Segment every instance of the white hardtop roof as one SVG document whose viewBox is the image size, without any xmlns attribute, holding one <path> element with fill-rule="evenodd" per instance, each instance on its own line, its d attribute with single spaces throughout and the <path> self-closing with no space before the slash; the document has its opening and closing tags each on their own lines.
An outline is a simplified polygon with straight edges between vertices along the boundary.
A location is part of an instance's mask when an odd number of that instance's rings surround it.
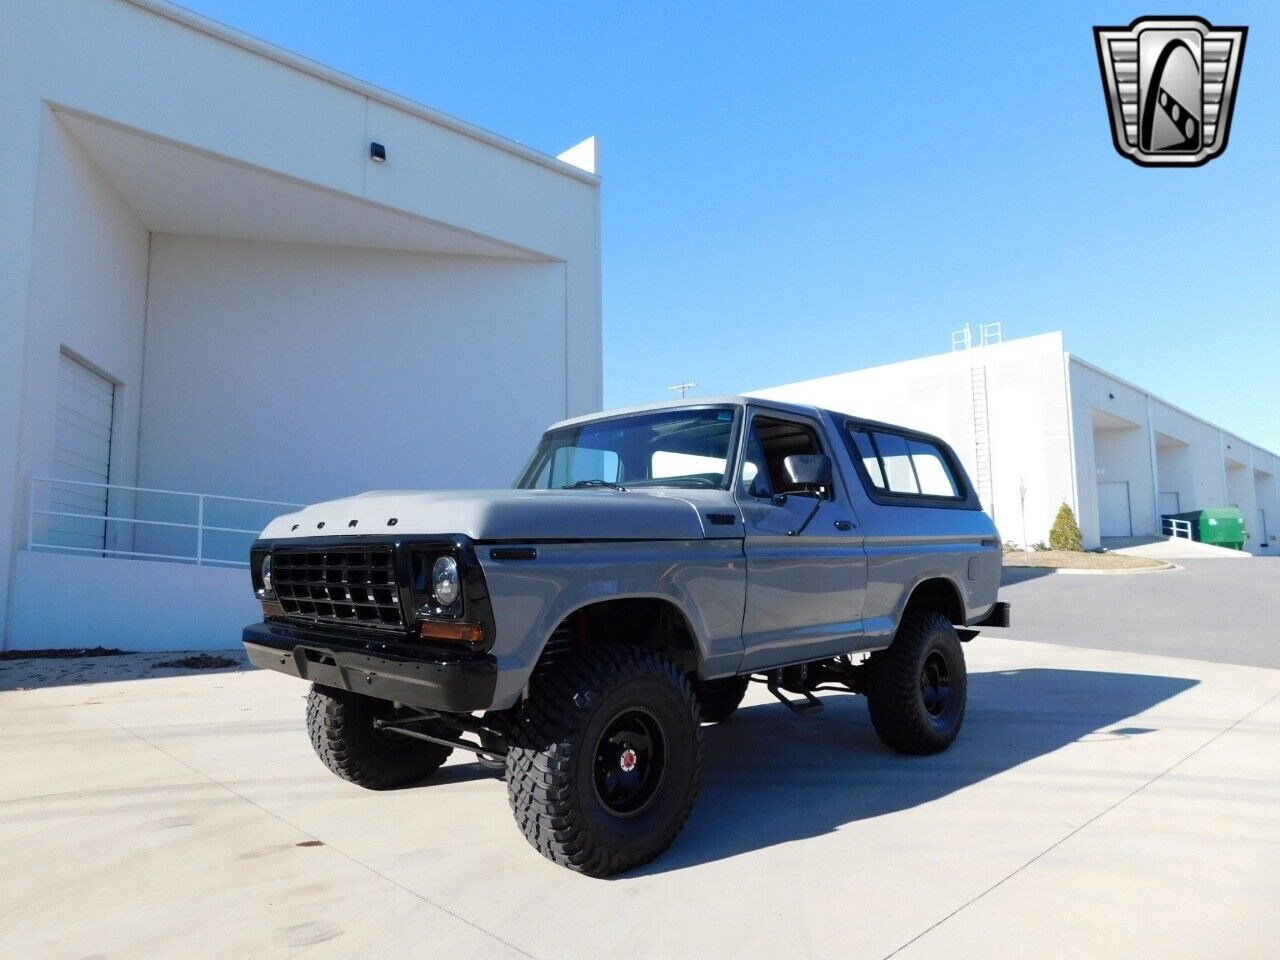
<svg viewBox="0 0 1280 960">
<path fill-rule="evenodd" d="M 732 395 L 695 397 L 617 408 L 567 419 L 551 424 L 544 433 L 565 427 L 642 413 L 685 408 L 714 407 L 743 407 L 748 405 L 821 419 L 823 413 L 838 418 L 848 418 L 873 427 L 885 427 L 895 431 L 903 431 L 921 437 L 930 439 L 946 445 L 946 441 L 936 435 L 899 425 L 876 420 L 845 411 L 839 411 L 813 405 L 793 403 L 756 396 Z"/>
<path fill-rule="evenodd" d="M 722 395 L 705 397 L 693 397 L 617 408 L 571 418 L 552 424 L 548 430 L 622 416 L 673 409 L 706 407 L 743 406 L 750 404 L 810 416 L 816 416 L 821 410 L 811 405 L 797 404 L 761 398 L 736 395 Z"/>
</svg>

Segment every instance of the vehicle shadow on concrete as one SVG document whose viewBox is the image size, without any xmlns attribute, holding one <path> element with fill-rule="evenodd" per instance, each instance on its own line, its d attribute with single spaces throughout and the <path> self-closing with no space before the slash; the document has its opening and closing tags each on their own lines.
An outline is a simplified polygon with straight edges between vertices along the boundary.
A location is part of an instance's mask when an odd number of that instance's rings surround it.
<svg viewBox="0 0 1280 960">
<path fill-rule="evenodd" d="M 970 674 L 966 724 L 951 749 L 931 757 L 902 757 L 882 745 L 872 729 L 863 697 L 827 694 L 822 714 L 797 718 L 779 703 L 746 706 L 723 724 L 706 727 L 705 765 L 700 794 L 691 817 L 672 848 L 654 862 L 624 876 L 653 875 L 716 861 L 783 843 L 823 835 L 843 825 L 926 804 L 1091 735 L 1124 738 L 1150 733 L 1150 728 L 1121 723 L 1196 685 L 1196 680 L 1173 677 L 1055 669 L 1028 669 Z"/>
<path fill-rule="evenodd" d="M 1045 567 L 1002 567 L 1001 585 L 1004 586 L 1036 579 L 1055 574 L 1056 569 Z"/>
</svg>

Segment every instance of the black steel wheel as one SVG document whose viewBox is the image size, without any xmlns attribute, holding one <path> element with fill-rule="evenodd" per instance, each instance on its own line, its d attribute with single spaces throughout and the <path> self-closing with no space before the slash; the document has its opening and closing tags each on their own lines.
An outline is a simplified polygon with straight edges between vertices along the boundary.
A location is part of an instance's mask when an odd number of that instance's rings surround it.
<svg viewBox="0 0 1280 960">
<path fill-rule="evenodd" d="M 667 758 L 666 742 L 661 723 L 647 709 L 636 707 L 622 710 L 602 731 L 595 749 L 593 780 L 596 798 L 609 813 L 619 817 L 633 816 L 644 810 L 656 795 L 663 779 Z"/>
<path fill-rule="evenodd" d="M 577 872 L 600 877 L 613 875 L 650 861 L 668 847 L 681 830 L 695 799 L 701 774 L 702 738 L 697 702 L 687 678 L 673 662 L 652 650 L 625 644 L 600 643 L 557 662 L 554 667 L 536 673 L 514 729 L 507 755 L 508 796 L 517 823 L 528 841 L 547 858 Z"/>
<path fill-rule="evenodd" d="M 888 648 L 872 655 L 867 664 L 867 698 L 873 727 L 886 745 L 899 752 L 918 755 L 932 754 L 947 748 L 957 736 L 963 721 L 967 692 L 967 676 L 962 648 L 954 627 L 941 613 L 926 611 L 909 611 L 904 616 L 894 640 Z"/>
<path fill-rule="evenodd" d="M 702 680 L 694 682 L 694 689 L 700 705 L 701 720 L 706 723 L 717 723 L 725 720 L 734 713 L 742 701 L 749 686 L 749 677 L 728 677 L 712 680 Z"/>
<path fill-rule="evenodd" d="M 920 676 L 920 687 L 923 706 L 931 718 L 938 718 L 944 715 L 951 700 L 950 667 L 945 656 L 937 649 L 929 652 L 922 666 Z"/>
</svg>

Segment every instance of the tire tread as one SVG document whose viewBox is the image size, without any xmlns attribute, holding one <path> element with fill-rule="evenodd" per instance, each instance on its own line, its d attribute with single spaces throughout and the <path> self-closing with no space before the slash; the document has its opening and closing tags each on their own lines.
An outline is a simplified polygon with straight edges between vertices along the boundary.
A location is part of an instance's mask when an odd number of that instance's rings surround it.
<svg viewBox="0 0 1280 960">
<path fill-rule="evenodd" d="M 313 684 L 307 700 L 307 729 L 313 747 L 320 760 L 332 772 L 343 779 L 371 790 L 391 789 L 420 781 L 440 767 L 452 752 L 452 748 L 424 742 L 415 742 L 411 749 L 391 754 L 371 749 L 372 727 L 372 709 L 366 696 Z"/>
<path fill-rule="evenodd" d="M 669 846 L 681 830 L 691 810 L 699 788 L 703 745 L 698 719 L 699 706 L 688 678 L 671 660 L 647 648 L 621 643 L 602 643 L 559 661 L 553 670 L 536 673 L 508 752 L 507 773 L 508 797 L 516 822 L 529 843 L 547 858 L 574 871 L 594 876 L 609 876 L 651 860 Z M 573 795 L 574 757 L 582 750 L 581 735 L 591 705 L 618 683 L 645 677 L 660 679 L 676 690 L 692 718 L 696 747 L 692 783 L 679 813 L 660 835 L 637 849 L 611 849 L 595 839 Z"/>
<path fill-rule="evenodd" d="M 933 610 L 918 610 L 905 613 L 890 647 L 873 654 L 868 662 L 867 695 L 870 718 L 878 737 L 890 748 L 903 754 L 928 755 L 946 749 L 958 733 L 964 714 L 964 702 L 960 704 L 958 716 L 949 735 L 942 734 L 931 725 L 920 702 L 919 672 L 925 649 L 940 630 L 950 635 L 949 643 L 954 645 L 960 671 L 964 669 L 963 653 L 954 627 L 945 616 Z"/>
</svg>

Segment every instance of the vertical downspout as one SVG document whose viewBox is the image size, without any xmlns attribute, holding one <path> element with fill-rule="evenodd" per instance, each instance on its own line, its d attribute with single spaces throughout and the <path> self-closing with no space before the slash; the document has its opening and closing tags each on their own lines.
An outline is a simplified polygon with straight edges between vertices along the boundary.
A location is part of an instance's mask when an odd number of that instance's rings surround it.
<svg viewBox="0 0 1280 960">
<path fill-rule="evenodd" d="M 1070 379 L 1070 354 L 1064 351 L 1063 356 L 1064 390 L 1066 407 L 1067 427 L 1067 439 L 1071 492 L 1073 502 L 1072 506 L 1077 518 L 1078 523 L 1082 520 L 1078 486 L 1078 470 L 1076 454 L 1076 439 Z"/>
<path fill-rule="evenodd" d="M 1219 467 L 1221 478 L 1222 506 L 1228 506 L 1230 503 L 1230 497 L 1229 488 L 1225 463 L 1225 443 L 1222 429 L 1218 427 L 1219 441 Z"/>
<path fill-rule="evenodd" d="M 147 349 L 147 338 L 149 326 L 150 304 L 150 293 L 152 282 L 153 231 L 148 229 L 144 284 L 143 319 L 138 382 L 136 387 L 137 393 L 137 404 L 134 467 L 132 485 L 142 486 L 141 479 L 143 475 L 142 466 L 143 406 L 145 399 L 145 388 Z M 137 532 L 138 524 L 129 524 L 128 550 L 137 550 Z M 130 515 L 137 520 L 138 495 L 135 491 L 132 495 Z"/>
<path fill-rule="evenodd" d="M 1161 517 L 1159 500 L 1160 492 L 1160 486 L 1158 476 L 1158 462 L 1152 415 L 1152 405 L 1150 393 L 1145 393 L 1146 413 L 1153 494 L 1153 509 L 1155 525 L 1153 534 L 1160 537 L 1163 533 L 1163 525 Z"/>
<path fill-rule="evenodd" d="M 572 367 L 570 356 L 570 294 L 568 273 L 569 269 L 568 261 L 562 261 L 563 275 L 564 345 L 564 418 L 569 418 L 571 405 L 570 382 Z M 601 363 L 603 363 L 603 358 L 601 349 Z"/>
</svg>

